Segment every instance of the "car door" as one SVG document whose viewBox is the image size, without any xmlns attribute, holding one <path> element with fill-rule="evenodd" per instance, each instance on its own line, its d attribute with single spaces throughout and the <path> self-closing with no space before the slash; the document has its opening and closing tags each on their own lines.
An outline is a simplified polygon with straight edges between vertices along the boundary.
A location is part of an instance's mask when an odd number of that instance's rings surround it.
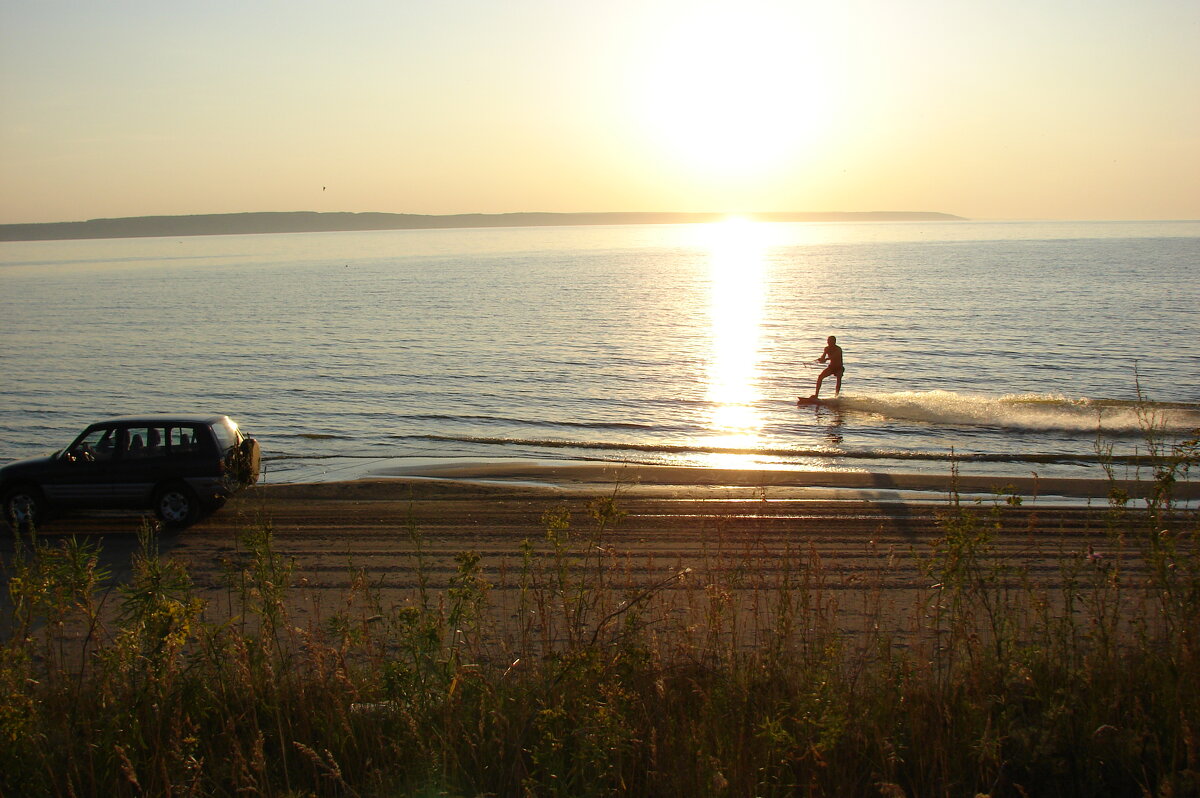
<svg viewBox="0 0 1200 798">
<path fill-rule="evenodd" d="M 133 423 L 119 428 L 118 433 L 119 446 L 116 458 L 112 461 L 107 486 L 109 494 L 106 502 L 114 506 L 131 507 L 148 506 L 154 486 L 167 478 L 167 437 L 165 425 L 146 423 Z"/>
<path fill-rule="evenodd" d="M 117 459 L 120 446 L 120 431 L 116 426 L 101 425 L 88 428 L 65 450 L 59 455 L 53 469 L 43 477 L 41 487 L 47 499 L 56 504 L 91 506 L 103 506 L 107 504 L 112 490 L 113 466 Z"/>
</svg>

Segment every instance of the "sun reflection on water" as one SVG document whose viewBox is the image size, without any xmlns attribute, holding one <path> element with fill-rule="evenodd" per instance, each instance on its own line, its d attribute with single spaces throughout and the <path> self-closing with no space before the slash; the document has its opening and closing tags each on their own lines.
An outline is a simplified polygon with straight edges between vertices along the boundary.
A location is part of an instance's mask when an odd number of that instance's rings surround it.
<svg viewBox="0 0 1200 798">
<path fill-rule="evenodd" d="M 711 434 L 702 443 L 707 447 L 753 451 L 761 446 L 762 419 L 757 405 L 760 399 L 758 387 L 761 326 L 765 299 L 766 237 L 761 225 L 738 217 L 709 225 L 711 350 L 707 396 L 712 406 L 710 422 Z M 708 455 L 708 465 L 724 468 L 743 468 L 757 465 L 757 457 L 748 453 L 715 452 Z"/>
</svg>

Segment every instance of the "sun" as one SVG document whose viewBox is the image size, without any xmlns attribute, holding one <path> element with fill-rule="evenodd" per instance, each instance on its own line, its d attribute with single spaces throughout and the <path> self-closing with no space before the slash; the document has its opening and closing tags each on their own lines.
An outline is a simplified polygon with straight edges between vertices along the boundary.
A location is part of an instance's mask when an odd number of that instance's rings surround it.
<svg viewBox="0 0 1200 798">
<path fill-rule="evenodd" d="M 745 3 L 707 8 L 665 31 L 645 72 L 641 93 L 641 117 L 660 151 L 686 168 L 715 176 L 741 176 L 781 167 L 784 163 L 811 155 L 828 126 L 834 99 L 834 76 L 823 44 L 800 20 L 765 5 Z"/>
</svg>

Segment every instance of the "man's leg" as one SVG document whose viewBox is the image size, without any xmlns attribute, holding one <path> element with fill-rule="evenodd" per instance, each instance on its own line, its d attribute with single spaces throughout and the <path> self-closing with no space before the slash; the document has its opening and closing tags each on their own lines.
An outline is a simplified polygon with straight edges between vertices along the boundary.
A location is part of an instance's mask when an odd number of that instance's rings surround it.
<svg viewBox="0 0 1200 798">
<path fill-rule="evenodd" d="M 818 375 L 814 392 L 812 398 L 819 398 L 820 390 L 824 379 L 833 372 L 827 368 Z"/>
</svg>

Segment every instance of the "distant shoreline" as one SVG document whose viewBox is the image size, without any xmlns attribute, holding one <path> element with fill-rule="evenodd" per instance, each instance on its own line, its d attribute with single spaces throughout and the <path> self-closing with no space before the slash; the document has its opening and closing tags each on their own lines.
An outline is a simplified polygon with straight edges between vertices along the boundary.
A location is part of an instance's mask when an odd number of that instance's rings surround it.
<svg viewBox="0 0 1200 798">
<path fill-rule="evenodd" d="M 0 225 L 0 241 L 24 241 L 287 233 L 503 227 L 667 224 L 708 223 L 728 217 L 726 213 L 618 212 L 598 213 L 546 213 L 536 212 L 489 214 L 426 215 L 414 214 L 326 212 L 262 212 L 200 215 L 127 217 L 83 221 Z M 966 221 L 963 217 L 936 212 L 873 211 L 869 212 L 784 212 L 739 214 L 747 218 L 767 222 L 940 221 Z"/>
</svg>

